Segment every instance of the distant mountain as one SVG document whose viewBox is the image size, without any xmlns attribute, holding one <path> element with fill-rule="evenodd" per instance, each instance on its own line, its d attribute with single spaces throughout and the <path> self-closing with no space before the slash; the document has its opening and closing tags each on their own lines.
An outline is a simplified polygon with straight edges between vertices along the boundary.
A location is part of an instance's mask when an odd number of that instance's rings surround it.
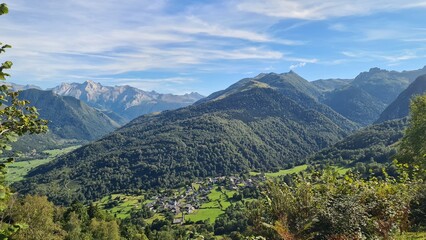
<svg viewBox="0 0 426 240">
<path fill-rule="evenodd" d="M 408 86 L 408 88 L 401 93 L 394 102 L 389 105 L 382 113 L 377 121 L 377 123 L 383 122 L 389 120 L 401 118 L 408 116 L 409 112 L 410 99 L 416 95 L 421 95 L 426 93 L 426 75 L 422 75 L 416 79 L 413 83 Z"/>
<path fill-rule="evenodd" d="M 37 107 L 41 118 L 48 120 L 49 134 L 23 136 L 15 145 L 15 150 L 23 150 L 42 149 L 50 146 L 56 147 L 65 141 L 90 141 L 95 140 L 114 130 L 121 126 L 102 112 L 91 107 L 79 100 L 72 97 L 63 97 L 55 94 L 51 91 L 45 91 L 34 89 L 21 91 L 19 97 L 30 101 L 31 106 Z"/>
<path fill-rule="evenodd" d="M 350 84 L 353 80 L 354 79 L 319 79 L 321 80 L 317 80 L 310 82 L 314 85 L 320 90 L 324 92 L 328 92 L 333 91 L 333 90 L 342 88 Z"/>
<path fill-rule="evenodd" d="M 54 201 L 61 202 L 68 201 L 70 196 L 91 199 L 95 199 L 112 192 L 135 191 L 157 187 L 178 186 L 189 182 L 199 177 L 218 176 L 247 172 L 253 169 L 267 171 L 289 166 L 299 163 L 307 156 L 340 140 L 358 126 L 314 99 L 320 92 L 307 81 L 291 71 L 285 74 L 265 74 L 249 79 L 244 79 L 225 90 L 215 93 L 193 105 L 185 108 L 139 117 L 123 127 L 101 139 L 85 146 L 31 172 L 28 180 L 17 185 L 20 191 L 48 194 Z M 64 192 L 62 184 L 66 184 L 69 191 Z"/>
<path fill-rule="evenodd" d="M 11 90 L 14 91 L 19 91 L 31 89 L 36 89 L 41 90 L 41 88 L 35 85 L 27 84 L 28 85 L 24 85 L 8 82 L 3 83 L 9 86 L 10 86 Z"/>
<path fill-rule="evenodd" d="M 359 87 L 370 94 L 386 104 L 390 104 L 409 84 L 415 80 L 415 78 L 423 74 L 426 74 L 426 67 L 420 70 L 400 72 L 394 71 L 389 71 L 378 68 L 371 68 L 368 72 L 364 72 L 360 74 L 355 78 L 351 84 Z M 414 75 L 417 73 L 418 75 Z"/>
<path fill-rule="evenodd" d="M 352 121 L 357 122 L 365 126 L 373 122 L 377 118 L 380 113 L 387 105 L 361 88 L 356 86 L 349 85 L 347 86 L 333 91 L 328 93 L 323 101 L 327 105 L 336 111 Z"/>
<path fill-rule="evenodd" d="M 395 100 L 400 93 L 412 82 L 419 76 L 426 73 L 426 67 L 418 70 L 401 72 L 384 70 L 377 68 L 373 68 L 366 72 L 361 73 L 352 81 L 348 84 L 325 93 L 323 102 L 342 115 L 353 121 L 364 125 L 365 126 L 372 123 L 377 120 L 383 111 L 391 102 Z"/>
<path fill-rule="evenodd" d="M 367 163 L 372 162 L 390 162 L 392 157 L 396 152 L 395 144 L 403 137 L 404 130 L 407 125 L 407 119 L 400 119 L 396 120 L 388 121 L 378 124 L 372 125 L 357 131 L 341 141 L 329 147 L 324 149 L 308 158 L 308 162 L 313 163 L 327 164 L 336 165 L 334 164 L 354 165 L 358 162 Z"/>
<path fill-rule="evenodd" d="M 83 83 L 64 83 L 52 89 L 54 93 L 64 96 L 71 96 L 81 100 L 93 107 L 106 111 L 112 112 L 122 117 L 128 121 L 144 114 L 179 108 L 182 107 L 187 106 L 203 98 L 203 96 L 197 93 L 193 93 L 182 95 L 164 94 L 160 94 L 154 91 L 148 92 L 129 86 L 117 86 L 113 87 L 107 86 L 103 86 L 99 83 L 96 83 L 92 81 L 87 81 Z"/>
</svg>

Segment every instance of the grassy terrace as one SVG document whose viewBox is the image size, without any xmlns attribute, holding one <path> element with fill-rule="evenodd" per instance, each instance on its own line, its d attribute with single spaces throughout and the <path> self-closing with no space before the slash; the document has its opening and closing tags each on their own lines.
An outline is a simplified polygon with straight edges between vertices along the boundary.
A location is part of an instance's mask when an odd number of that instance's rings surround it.
<svg viewBox="0 0 426 240">
<path fill-rule="evenodd" d="M 212 223 L 214 223 L 215 219 L 225 211 L 231 204 L 231 199 L 233 195 L 237 191 L 232 191 L 221 188 L 215 186 L 211 191 L 208 196 L 209 202 L 205 203 L 201 205 L 200 209 L 198 209 L 193 213 L 186 215 L 185 218 L 186 221 L 193 221 L 193 222 L 209 220 Z"/>
<path fill-rule="evenodd" d="M 302 165 L 294 167 L 290 169 L 281 170 L 277 172 L 275 172 L 265 173 L 265 176 L 268 177 L 277 177 L 286 175 L 296 173 L 301 172 L 307 169 L 308 165 L 304 164 L 306 165 Z M 250 175 L 253 176 L 261 174 L 262 173 L 256 172 L 250 172 Z"/>
<path fill-rule="evenodd" d="M 143 195 L 138 196 L 134 196 L 121 194 L 114 194 L 105 197 L 96 203 L 102 208 L 105 209 L 116 217 L 122 219 L 126 218 L 130 216 L 130 211 L 135 208 L 138 208 L 138 203 L 147 203 L 149 202 L 145 200 Z M 114 201 L 116 204 L 112 207 L 110 208 L 106 207 Z"/>
</svg>

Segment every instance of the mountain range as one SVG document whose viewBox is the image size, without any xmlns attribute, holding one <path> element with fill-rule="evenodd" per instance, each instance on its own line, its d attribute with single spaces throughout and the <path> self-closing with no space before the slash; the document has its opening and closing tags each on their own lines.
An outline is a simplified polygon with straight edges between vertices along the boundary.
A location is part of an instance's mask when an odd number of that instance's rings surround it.
<svg viewBox="0 0 426 240">
<path fill-rule="evenodd" d="M 378 162 L 389 162 L 393 160 L 392 158 L 396 152 L 396 143 L 402 138 L 404 131 L 407 126 L 407 120 L 409 113 L 410 100 L 414 97 L 418 95 L 426 94 L 426 74 L 418 77 L 403 91 L 399 95 L 380 115 L 380 118 L 376 121 L 374 125 L 369 126 L 362 129 L 349 136 L 343 140 L 323 150 L 308 158 L 308 162 L 315 163 L 319 163 L 323 164 L 327 162 L 330 164 L 349 164 L 353 165 L 359 162 L 365 163 Z"/>
<path fill-rule="evenodd" d="M 82 200 L 95 199 L 114 192 L 130 192 L 161 187 L 174 187 L 188 183 L 198 178 L 244 173 L 252 170 L 269 171 L 290 167 L 296 164 L 304 163 L 306 158 L 325 148 L 332 146 L 325 155 L 339 156 L 339 160 L 354 160 L 358 150 L 354 149 L 355 155 L 343 158 L 355 142 L 366 144 L 359 147 L 362 151 L 382 145 L 386 148 L 398 140 L 404 126 L 404 122 L 388 122 L 362 130 L 347 139 L 343 139 L 364 124 L 376 120 L 380 113 L 379 109 L 387 107 L 391 102 L 389 97 L 382 94 L 385 88 L 394 96 L 397 90 L 412 82 L 411 78 L 426 69 L 398 73 L 375 69 L 362 73 L 353 80 L 325 80 L 309 82 L 293 72 L 281 74 L 260 74 L 256 77 L 243 79 L 224 90 L 216 92 L 188 107 L 140 116 L 124 126 L 100 139 L 59 158 L 30 172 L 27 180 L 16 185 L 23 192 L 46 194 L 57 202 L 69 202 L 73 197 Z M 360 110 L 359 115 L 351 116 L 334 103 L 347 104 L 347 108 Z M 350 95 L 341 94 L 346 91 L 354 94 Z M 372 86 L 379 86 L 376 93 Z M 345 102 L 345 96 L 352 100 Z M 369 116 L 368 121 L 362 117 Z M 397 102 L 402 101 L 395 96 Z M 368 108 L 368 101 L 372 107 Z"/>
<path fill-rule="evenodd" d="M 334 110 L 349 119 L 365 126 L 374 122 L 378 119 L 380 115 L 390 103 L 396 99 L 399 94 L 409 86 L 417 77 L 426 73 L 426 66 L 419 70 L 396 72 L 398 71 L 389 71 L 377 68 L 373 68 L 366 72 L 360 73 L 354 80 L 337 81 L 338 84 L 331 85 L 324 93 L 324 97 L 322 101 Z M 320 83 L 312 82 L 315 84 L 322 84 Z"/>
<path fill-rule="evenodd" d="M 200 177 L 219 176 L 247 172 L 253 169 L 264 171 L 278 169 L 300 163 L 305 157 L 340 140 L 358 126 L 315 99 L 319 97 L 320 92 L 307 81 L 293 72 L 283 74 L 263 74 L 254 78 L 241 80 L 224 91 L 217 92 L 189 107 L 139 117 L 123 127 L 101 139 L 85 146 L 31 172 L 30 178 L 21 189 L 42 192 L 59 202 L 66 201 L 66 196 L 77 196 L 81 198 L 93 199 L 115 191 L 133 191 L 140 189 L 180 185 Z M 55 192 L 51 189 L 62 189 L 65 182 L 69 187 L 69 192 Z"/>
<path fill-rule="evenodd" d="M 90 80 L 83 83 L 64 83 L 52 89 L 53 92 L 62 96 L 71 96 L 81 100 L 91 106 L 99 109 L 103 111 L 112 112 L 122 117 L 127 122 L 135 118 L 144 114 L 179 108 L 187 106 L 203 98 L 203 96 L 195 92 L 183 95 L 161 94 L 154 91 L 149 92 L 129 86 L 117 86 L 113 87 L 109 86 L 105 86 Z"/>
<path fill-rule="evenodd" d="M 40 117 L 49 120 L 48 125 L 49 129 L 48 133 L 37 135 L 30 135 L 21 137 L 19 142 L 13 144 L 14 150 L 24 152 L 39 152 L 43 150 L 61 147 L 68 145 L 79 144 L 95 140 L 125 124 L 135 117 L 148 113 L 177 108 L 188 105 L 203 97 L 196 93 L 187 94 L 183 95 L 161 94 L 154 92 L 147 92 L 128 86 L 105 87 L 92 81 L 87 81 L 83 83 L 74 83 L 70 84 L 64 83 L 52 89 L 44 91 L 39 87 L 34 85 L 23 85 L 12 83 L 5 83 L 10 86 L 12 91 L 21 91 L 20 95 L 22 99 L 30 100 L 31 104 L 39 109 Z"/>
</svg>

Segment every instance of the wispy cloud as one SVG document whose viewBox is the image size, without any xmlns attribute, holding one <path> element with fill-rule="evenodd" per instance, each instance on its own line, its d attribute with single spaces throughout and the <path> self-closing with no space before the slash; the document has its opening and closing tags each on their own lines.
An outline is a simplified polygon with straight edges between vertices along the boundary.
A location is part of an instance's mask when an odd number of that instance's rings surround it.
<svg viewBox="0 0 426 240">
<path fill-rule="evenodd" d="M 278 71 L 299 68 L 302 73 L 310 74 L 312 70 L 328 64 L 328 66 L 358 62 L 382 61 L 389 64 L 422 59 L 424 51 L 419 50 L 426 33 L 420 24 L 382 24 L 387 18 L 362 19 L 377 13 L 392 13 L 401 9 L 426 8 L 425 0 L 402 1 L 398 0 L 357 1 L 341 0 L 320 1 L 308 0 L 230 0 L 203 1 L 137 0 L 120 1 L 116 0 L 95 1 L 79 0 L 64 0 L 60 1 L 38 0 L 36 8 L 31 0 L 15 0 L 10 2 L 10 14 L 0 17 L 1 42 L 11 43 L 14 48 L 7 51 L 7 58 L 14 61 L 14 67 L 11 71 L 14 80 L 32 81 L 36 84 L 51 86 L 61 81 L 96 79 L 113 84 L 130 84 L 149 89 L 168 89 L 173 92 L 191 88 L 191 84 L 205 85 L 208 91 L 218 90 L 225 87 L 240 77 L 245 77 L 247 72 Z M 385 40 L 389 43 L 398 41 L 391 52 L 386 52 L 385 46 L 378 44 Z M 157 78 L 149 74 L 166 72 Z M 202 77 L 220 79 L 216 81 L 203 80 Z M 183 71 L 186 75 L 181 82 L 173 81 L 181 78 Z M 138 76 L 130 79 L 122 76 Z M 198 79 L 194 83 L 188 79 Z"/>
<path fill-rule="evenodd" d="M 386 62 L 389 64 L 393 64 L 409 60 L 416 59 L 421 59 L 426 58 L 426 49 L 422 48 L 417 49 L 413 49 L 388 52 L 359 51 L 355 52 L 351 51 L 345 51 L 340 54 L 350 58 L 357 59 L 366 59 L 370 61 L 377 61 Z"/>
<path fill-rule="evenodd" d="M 301 63 L 294 64 L 289 67 L 290 70 L 295 70 L 293 69 L 300 68 L 306 66 L 307 63 L 305 62 L 299 62 Z"/>
<path fill-rule="evenodd" d="M 426 7 L 426 2 L 423 0 L 402 1 L 398 0 L 377 0 L 373 1 L 369 0 L 360 0 L 356 1 L 348 0 L 330 0 L 326 1 L 308 0 L 266 0 L 262 1 L 252 0 L 246 0 L 248 1 L 243 1 L 238 4 L 238 10 L 245 11 L 280 18 L 308 19 L 309 20 L 320 20 L 335 17 L 340 17 L 358 15 L 364 15 L 380 11 L 391 11 L 399 9 L 411 8 Z"/>
<path fill-rule="evenodd" d="M 330 30 L 339 31 L 341 32 L 348 31 L 348 27 L 345 25 L 341 23 L 334 23 L 330 25 L 329 28 Z"/>
</svg>

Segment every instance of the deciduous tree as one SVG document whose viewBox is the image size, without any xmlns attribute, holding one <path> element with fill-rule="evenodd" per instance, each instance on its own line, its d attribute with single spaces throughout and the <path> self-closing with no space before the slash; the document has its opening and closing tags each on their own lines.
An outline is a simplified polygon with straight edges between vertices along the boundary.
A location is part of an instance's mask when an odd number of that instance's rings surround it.
<svg viewBox="0 0 426 240">
<path fill-rule="evenodd" d="M 37 108 L 29 106 L 29 102 L 18 98 L 20 92 L 14 92 L 10 90 L 9 86 L 4 83 L 5 79 L 11 75 L 4 71 L 6 71 L 12 67 L 13 63 L 10 61 L 4 61 L 0 66 L 0 81 L 4 81 L 0 86 L 0 154 L 11 149 L 11 142 L 17 141 L 18 137 L 25 134 L 40 133 L 47 131 L 46 121 L 38 118 Z M 5 181 L 7 170 L 6 164 L 13 161 L 13 158 L 7 158 L 7 160 L 0 163 L 0 213 L 4 211 L 8 203 L 8 199 L 11 194 L 10 190 Z M 17 229 L 19 229 L 19 225 L 9 225 L 6 228 L 2 223 L 0 231 L 0 238 L 6 238 Z M 9 10 L 6 4 L 2 3 L 0 6 L 0 15 L 7 14 Z M 0 43 L 0 54 L 5 53 L 11 46 L 7 44 Z"/>
</svg>

